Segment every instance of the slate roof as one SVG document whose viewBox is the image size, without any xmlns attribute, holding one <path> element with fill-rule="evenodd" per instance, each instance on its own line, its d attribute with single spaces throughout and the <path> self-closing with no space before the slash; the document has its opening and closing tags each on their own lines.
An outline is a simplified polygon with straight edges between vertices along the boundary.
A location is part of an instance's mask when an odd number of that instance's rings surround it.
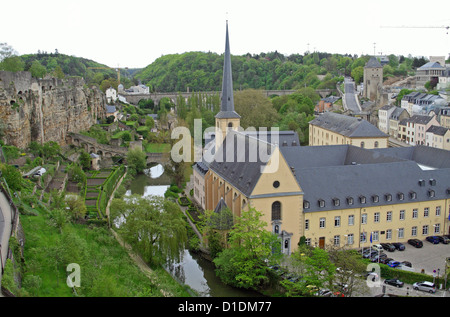
<svg viewBox="0 0 450 317">
<path fill-rule="evenodd" d="M 376 57 L 371 57 L 367 63 L 366 62 L 365 68 L 381 68 L 382 66 Z"/>
<path fill-rule="evenodd" d="M 112 105 L 106 105 L 106 113 L 112 113 L 116 112 L 116 107 Z"/>
<path fill-rule="evenodd" d="M 446 68 L 444 67 L 437 62 L 429 62 L 425 64 L 418 68 L 418 70 L 433 69 L 442 69 Z"/>
<path fill-rule="evenodd" d="M 367 121 L 362 119 L 339 114 L 335 113 L 325 113 L 320 115 L 309 123 L 340 134 L 349 137 L 388 137 L 388 135 L 384 133 L 374 126 Z"/>
<path fill-rule="evenodd" d="M 250 196 L 261 174 L 261 171 L 267 163 L 268 158 L 275 148 L 275 146 L 254 137 L 235 131 L 229 131 L 220 149 L 216 153 L 212 162 L 210 163 L 209 168 L 234 186 L 246 196 Z M 267 158 L 262 157 L 259 153 L 260 150 L 267 149 Z M 235 142 L 230 142 L 232 138 Z"/>
<path fill-rule="evenodd" d="M 397 120 L 398 120 L 400 116 L 403 112 L 407 112 L 408 111 L 404 109 L 399 107 L 395 107 L 396 109 L 391 113 L 390 118 L 390 119 Z"/>
<path fill-rule="evenodd" d="M 371 150 L 358 148 L 350 145 L 341 145 L 337 146 L 301 147 L 295 149 L 281 148 L 281 152 L 290 166 L 294 168 L 297 181 L 304 192 L 304 199 L 306 206 L 309 202 L 309 207 L 303 210 L 309 212 L 328 210 L 337 210 L 395 204 L 400 202 L 399 193 L 403 193 L 404 197 L 403 202 L 426 201 L 436 199 L 450 198 L 450 185 L 448 181 L 450 177 L 450 152 L 443 150 L 421 147 L 395 148 Z M 423 170 L 418 164 L 420 162 L 438 166 L 438 170 Z M 411 191 L 417 195 L 415 199 L 410 197 Z M 430 197 L 430 190 L 434 191 L 434 197 Z M 365 203 L 361 202 L 360 197 L 365 197 Z M 323 201 L 324 207 L 319 206 L 319 201 Z M 430 179 L 434 179 L 435 183 L 431 186 Z M 353 200 L 352 204 L 348 203 L 350 196 Z M 418 180 L 424 180 L 421 187 Z M 378 203 L 374 198 L 378 197 Z"/>
<path fill-rule="evenodd" d="M 432 116 L 424 115 L 413 115 L 412 117 L 404 119 L 399 123 L 402 125 L 407 125 L 405 124 L 409 122 L 409 123 L 420 124 L 424 125 L 428 124 L 430 120 L 432 120 L 433 117 Z"/>
<path fill-rule="evenodd" d="M 444 136 L 447 132 L 450 129 L 440 126 L 435 126 L 433 125 L 428 128 L 426 132 L 432 133 L 436 135 Z"/>
</svg>

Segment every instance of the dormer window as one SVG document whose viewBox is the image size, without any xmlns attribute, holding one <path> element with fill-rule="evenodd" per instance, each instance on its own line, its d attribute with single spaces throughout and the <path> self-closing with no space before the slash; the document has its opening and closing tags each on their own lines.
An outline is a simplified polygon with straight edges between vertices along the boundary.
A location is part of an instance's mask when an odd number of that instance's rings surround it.
<svg viewBox="0 0 450 317">
<path fill-rule="evenodd" d="M 402 193 L 398 193 L 397 196 L 399 200 L 404 200 L 404 194 Z"/>
<path fill-rule="evenodd" d="M 435 197 L 435 191 L 433 190 L 429 190 L 428 192 L 428 196 L 431 197 Z"/>
<path fill-rule="evenodd" d="M 324 206 L 325 208 L 325 201 L 321 199 L 319 199 L 318 202 L 319 207 L 323 208 Z"/>
<path fill-rule="evenodd" d="M 306 199 L 303 203 L 304 210 L 305 209 L 309 209 L 310 208 L 310 204 L 308 200 L 307 202 Z"/>
<path fill-rule="evenodd" d="M 430 178 L 429 183 L 431 186 L 435 186 L 436 184 L 436 180 L 435 179 L 431 179 Z"/>
<path fill-rule="evenodd" d="M 349 205 L 353 205 L 354 201 L 353 197 L 347 197 L 347 204 Z"/>
<path fill-rule="evenodd" d="M 390 194 L 385 194 L 385 200 L 388 201 L 392 201 L 392 195 Z"/>
<path fill-rule="evenodd" d="M 425 181 L 426 180 L 420 179 L 418 183 L 420 184 L 418 185 L 422 187 L 425 186 Z"/>
<path fill-rule="evenodd" d="M 410 199 L 416 199 L 417 197 L 417 196 L 416 192 L 410 192 L 409 195 L 410 195 Z"/>
<path fill-rule="evenodd" d="M 365 196 L 361 196 L 359 197 L 360 201 L 361 204 L 365 204 L 366 202 L 366 197 Z"/>
<path fill-rule="evenodd" d="M 378 203 L 379 201 L 379 196 L 378 195 L 374 195 L 372 196 L 372 200 L 374 203 Z"/>
<path fill-rule="evenodd" d="M 339 206 L 340 204 L 340 200 L 337 198 L 333 198 L 332 201 L 333 201 L 333 205 L 335 206 Z"/>
</svg>

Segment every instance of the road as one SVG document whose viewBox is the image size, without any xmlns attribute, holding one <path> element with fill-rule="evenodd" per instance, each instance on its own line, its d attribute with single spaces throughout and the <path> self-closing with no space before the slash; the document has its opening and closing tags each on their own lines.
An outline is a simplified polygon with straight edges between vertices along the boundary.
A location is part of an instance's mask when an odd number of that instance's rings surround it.
<svg viewBox="0 0 450 317">
<path fill-rule="evenodd" d="M 355 84 L 351 78 L 345 77 L 344 80 L 345 89 L 344 98 L 344 104 L 345 110 L 349 110 L 354 113 L 358 113 L 361 112 L 361 107 L 360 107 L 355 88 Z"/>
<path fill-rule="evenodd" d="M 11 226 L 12 221 L 11 216 L 12 212 L 11 211 L 11 207 L 7 199 L 2 191 L 0 191 L 0 255 L 1 253 L 0 260 L 0 266 L 4 268 L 6 262 L 8 247 L 9 249 L 9 241 L 11 233 L 12 225 Z M 1 282 L 2 275 L 0 273 L 0 286 Z M 1 297 L 1 292 L 0 295 Z M 1 273 L 1 269 L 0 272 Z"/>
</svg>

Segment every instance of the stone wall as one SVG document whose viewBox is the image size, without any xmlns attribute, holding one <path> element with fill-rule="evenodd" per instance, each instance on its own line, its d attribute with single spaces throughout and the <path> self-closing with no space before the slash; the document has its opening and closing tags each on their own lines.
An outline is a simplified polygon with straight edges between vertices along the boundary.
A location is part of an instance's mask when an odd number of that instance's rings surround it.
<svg viewBox="0 0 450 317">
<path fill-rule="evenodd" d="M 67 132 L 78 132 L 89 129 L 96 122 L 97 118 L 104 118 L 106 114 L 106 97 L 98 88 L 88 88 L 81 77 L 73 77 L 65 79 L 50 78 L 40 79 L 32 78 L 30 72 L 10 72 L 0 71 L 0 123 L 4 126 L 3 131 L 5 135 L 3 139 L 6 144 L 13 145 L 23 149 L 27 147 L 32 140 L 40 143 L 55 141 L 64 146 Z"/>
</svg>

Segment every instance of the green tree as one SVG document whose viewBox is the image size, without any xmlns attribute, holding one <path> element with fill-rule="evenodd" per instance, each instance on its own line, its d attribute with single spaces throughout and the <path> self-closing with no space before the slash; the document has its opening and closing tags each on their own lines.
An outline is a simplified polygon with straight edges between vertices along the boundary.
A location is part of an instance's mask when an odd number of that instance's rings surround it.
<svg viewBox="0 0 450 317">
<path fill-rule="evenodd" d="M 364 70 L 363 66 L 359 66 L 357 67 L 351 71 L 351 75 L 357 85 L 361 83 L 363 79 L 364 71 Z"/>
<path fill-rule="evenodd" d="M 241 117 L 240 125 L 245 129 L 249 127 L 253 127 L 257 129 L 261 127 L 265 127 L 269 128 L 275 125 L 278 119 L 278 114 L 270 101 L 263 93 L 263 91 L 251 89 L 240 91 L 234 93 L 235 108 L 236 111 Z"/>
<path fill-rule="evenodd" d="M 2 173 L 2 176 L 6 182 L 9 188 L 12 192 L 19 191 L 22 189 L 23 185 L 23 181 L 22 176 L 18 169 L 11 165 L 5 164 L 1 164 L 0 162 L 0 169 Z"/>
<path fill-rule="evenodd" d="M 78 163 L 79 163 L 83 170 L 89 170 L 91 166 L 91 159 L 90 154 L 85 151 L 86 150 L 81 150 L 81 151 L 80 155 L 78 159 Z"/>
<path fill-rule="evenodd" d="M 32 77 L 39 78 L 43 78 L 47 72 L 46 68 L 37 60 L 33 61 L 29 70 L 31 73 Z"/>
<path fill-rule="evenodd" d="M 265 229 L 267 224 L 260 219 L 262 213 L 252 208 L 247 211 L 242 211 L 241 217 L 236 218 L 236 222 L 229 233 L 229 240 L 230 248 L 223 251 L 214 261 L 217 269 L 216 274 L 226 283 L 236 287 L 249 288 L 256 289 L 268 281 L 268 264 L 276 262 L 280 259 L 281 255 L 280 251 L 281 243 L 275 235 Z"/>
<path fill-rule="evenodd" d="M 121 214 L 125 217 L 118 230 L 127 242 L 147 261 L 153 264 L 162 264 L 168 262 L 179 260 L 187 242 L 187 236 L 185 223 L 178 205 L 161 197 L 151 196 L 143 197 L 134 195 L 125 201 L 117 204 L 117 199 L 113 200 L 111 207 L 112 214 Z"/>
<path fill-rule="evenodd" d="M 86 214 L 87 210 L 84 200 L 81 196 L 77 195 L 69 195 L 67 196 L 66 197 L 66 204 L 68 208 L 68 211 L 71 216 L 73 220 L 83 219 Z"/>
<path fill-rule="evenodd" d="M 25 66 L 25 64 L 22 59 L 18 56 L 11 56 L 4 59 L 0 62 L 0 70 L 14 72 L 23 71 Z"/>
<path fill-rule="evenodd" d="M 129 149 L 126 156 L 127 163 L 129 168 L 138 174 L 143 172 L 147 165 L 146 158 L 146 154 L 140 149 L 136 147 Z"/>
</svg>

